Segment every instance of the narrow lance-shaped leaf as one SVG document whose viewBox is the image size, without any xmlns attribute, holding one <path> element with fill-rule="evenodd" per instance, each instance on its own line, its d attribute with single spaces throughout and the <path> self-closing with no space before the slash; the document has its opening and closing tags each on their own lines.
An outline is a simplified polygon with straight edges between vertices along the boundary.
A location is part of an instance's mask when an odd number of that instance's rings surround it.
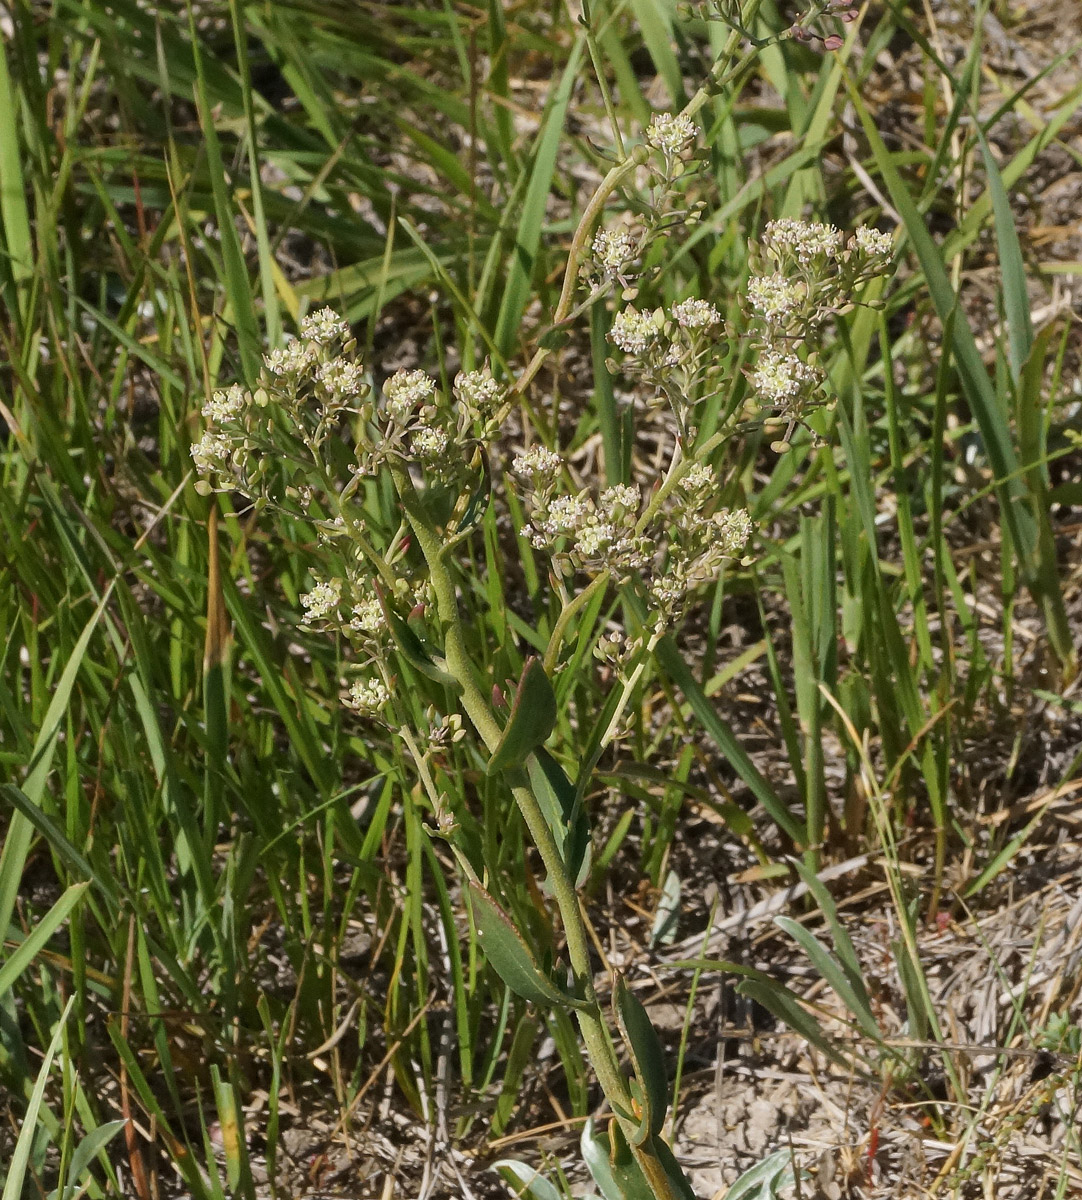
<svg viewBox="0 0 1082 1200">
<path fill-rule="evenodd" d="M 542 971 L 532 952 L 508 915 L 484 888 L 470 880 L 469 888 L 474 916 L 478 929 L 481 944 L 489 961 L 505 984 L 517 995 L 539 1005 L 568 1005 L 571 1001 Z"/>
<path fill-rule="evenodd" d="M 543 747 L 539 747 L 528 757 L 527 766 L 531 788 L 565 861 L 568 873 L 578 887 L 589 866 L 590 824 L 581 797 L 558 762 Z"/>
<path fill-rule="evenodd" d="M 556 699 L 550 682 L 539 659 L 535 657 L 526 662 L 514 699 L 510 718 L 501 739 L 488 764 L 489 773 L 523 766 L 529 754 L 545 743 L 555 726 L 557 715 Z"/>
<path fill-rule="evenodd" d="M 618 1027 L 631 1059 L 633 1068 L 641 1089 L 642 1121 L 639 1144 L 648 1137 L 655 1137 L 660 1134 L 668 1107 L 668 1086 L 664 1054 L 660 1041 L 643 1005 L 627 986 L 623 978 L 618 976 L 613 995 L 613 1008 Z"/>
<path fill-rule="evenodd" d="M 458 690 L 460 686 L 455 678 L 448 672 L 442 668 L 419 637 L 410 626 L 394 609 L 378 584 L 374 584 L 378 600 L 397 648 L 407 662 L 428 678 Z"/>
</svg>

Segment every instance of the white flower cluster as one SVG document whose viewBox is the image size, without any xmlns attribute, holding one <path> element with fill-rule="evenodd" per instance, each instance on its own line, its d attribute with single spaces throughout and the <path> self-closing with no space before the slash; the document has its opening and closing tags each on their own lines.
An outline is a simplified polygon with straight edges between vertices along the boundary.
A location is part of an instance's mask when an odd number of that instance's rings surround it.
<svg viewBox="0 0 1082 1200">
<path fill-rule="evenodd" d="M 716 578 L 725 560 L 740 559 L 751 533 L 751 520 L 743 509 L 715 508 L 720 483 L 714 470 L 702 462 L 687 463 L 666 502 L 645 507 L 638 487 L 618 484 L 603 490 L 595 499 L 588 490 L 558 494 L 561 476 L 559 456 L 535 449 L 517 459 L 515 471 L 526 482 L 529 522 L 524 531 L 532 546 L 549 554 L 559 575 L 582 571 L 595 576 L 607 570 L 618 584 L 636 581 L 651 601 L 654 624 L 661 629 L 676 621 L 683 613 L 694 589 Z M 625 661 L 630 647 L 604 641 L 597 652 L 607 661 Z"/>
<path fill-rule="evenodd" d="M 622 229 L 601 229 L 595 234 L 592 244 L 592 257 L 602 273 L 611 277 L 618 277 L 633 263 L 638 253 L 638 240 L 627 231 Z"/>
<path fill-rule="evenodd" d="M 531 520 L 525 532 L 534 548 L 545 550 L 572 569 L 597 573 L 608 568 L 619 580 L 644 569 L 653 557 L 653 543 L 636 530 L 641 502 L 638 489 L 627 485 L 616 485 L 603 490 L 596 501 L 587 491 L 554 496 L 561 463 L 559 456 L 535 449 L 519 456 L 514 469 L 529 483 L 532 503 Z"/>
<path fill-rule="evenodd" d="M 203 407 L 202 415 L 209 424 L 220 424 L 238 417 L 243 411 L 247 402 L 247 396 L 238 383 L 228 388 L 214 391 L 211 398 Z"/>
<path fill-rule="evenodd" d="M 300 601 L 304 610 L 303 618 L 304 624 L 310 624 L 328 616 L 336 611 L 341 602 L 342 594 L 342 582 L 339 578 L 328 580 L 317 580 L 311 591 L 300 595 Z"/>
<path fill-rule="evenodd" d="M 354 600 L 349 627 L 355 634 L 373 636 L 382 632 L 385 627 L 385 620 L 383 610 L 378 599 L 375 595 L 362 595 Z"/>
<path fill-rule="evenodd" d="M 721 324 L 721 314 L 713 304 L 697 298 L 689 298 L 674 305 L 672 309 L 672 317 L 681 329 L 704 329 Z"/>
<path fill-rule="evenodd" d="M 190 450 L 200 475 L 222 474 L 230 477 L 218 486 L 234 488 L 251 497 L 266 494 L 269 474 L 267 457 L 277 451 L 270 426 L 276 416 L 267 410 L 272 401 L 280 408 L 283 422 L 280 428 L 292 438 L 316 448 L 331 434 L 345 408 L 358 413 L 368 388 L 361 365 L 355 360 L 348 325 L 326 307 L 302 319 L 300 337 L 268 352 L 263 358 L 263 372 L 259 387 L 250 392 L 238 384 L 215 391 L 201 412 L 210 428 Z M 202 492 L 213 490 L 209 480 L 202 480 L 196 487 Z"/>
<path fill-rule="evenodd" d="M 608 336 L 611 341 L 627 354 L 641 357 L 658 339 L 661 332 L 661 324 L 656 313 L 644 313 L 630 305 L 617 313 Z"/>
<path fill-rule="evenodd" d="M 682 113 L 676 115 L 665 113 L 658 113 L 652 118 L 646 132 L 646 140 L 649 145 L 670 158 L 676 157 L 688 149 L 696 138 L 696 127 L 691 118 Z"/>
<path fill-rule="evenodd" d="M 801 308 L 807 295 L 807 288 L 803 280 L 790 278 L 778 271 L 768 275 L 755 277 L 749 280 L 747 293 L 750 304 L 755 313 L 770 324 L 780 324 Z"/>
<path fill-rule="evenodd" d="M 357 679 L 350 686 L 348 693 L 348 704 L 362 715 L 377 717 L 390 699 L 390 694 L 385 684 L 378 679 Z"/>
<path fill-rule="evenodd" d="M 505 391 L 492 376 L 489 370 L 485 369 L 466 372 L 458 372 L 454 382 L 454 391 L 459 402 L 473 418 L 486 423 L 495 417 L 504 399 Z"/>
<path fill-rule="evenodd" d="M 404 426 L 421 403 L 434 395 L 435 387 L 433 380 L 422 370 L 399 370 L 383 385 L 383 392 L 386 404 L 386 411 L 393 421 Z"/>
<path fill-rule="evenodd" d="M 296 380 L 305 375 L 318 360 L 318 345 L 306 341 L 292 340 L 283 348 L 272 349 L 264 358 L 265 369 L 273 376 L 287 380 Z"/>
<path fill-rule="evenodd" d="M 683 612 L 691 592 L 714 581 L 727 560 L 740 560 L 752 532 L 752 522 L 744 509 L 719 509 L 708 516 L 689 506 L 676 514 L 676 528 L 664 570 L 656 574 L 650 583 L 650 595 L 660 624 L 669 624 Z"/>
<path fill-rule="evenodd" d="M 790 256 L 804 266 L 809 266 L 818 261 L 832 258 L 839 253 L 843 244 L 843 236 L 840 230 L 829 224 L 803 221 L 789 218 L 784 218 L 768 223 L 764 236 L 764 245 L 776 253 L 779 258 Z"/>
<path fill-rule="evenodd" d="M 446 481 L 462 477 L 470 467 L 474 445 L 491 441 L 498 432 L 500 411 L 507 393 L 486 368 L 456 374 L 450 398 L 438 390 L 435 381 L 423 370 L 399 370 L 383 386 L 383 403 L 375 409 L 375 418 L 387 418 L 381 437 L 371 439 L 367 447 L 367 470 L 371 473 L 388 455 L 397 454 L 424 467 L 427 475 Z"/>
<path fill-rule="evenodd" d="M 763 235 L 757 270 L 747 285 L 747 304 L 758 325 L 758 363 L 748 377 L 762 404 L 778 412 L 776 420 L 789 422 L 786 434 L 774 447 L 782 451 L 794 426 L 804 422 L 807 412 L 825 402 L 820 389 L 825 376 L 817 363 L 826 325 L 833 316 L 853 304 L 860 289 L 888 266 L 893 243 L 890 236 L 867 226 L 859 227 L 847 241 L 842 231 L 830 224 L 786 218 L 768 222 Z"/>
<path fill-rule="evenodd" d="M 234 449 L 234 443 L 229 437 L 209 428 L 203 433 L 198 442 L 194 443 L 191 448 L 192 458 L 199 473 L 205 475 L 228 470 Z"/>
<path fill-rule="evenodd" d="M 795 355 L 771 348 L 762 352 L 751 378 L 756 391 L 768 402 L 774 406 L 783 409 L 791 406 L 821 381 L 822 372 Z"/>
<path fill-rule="evenodd" d="M 624 353 L 624 360 L 618 364 L 609 360 L 609 369 L 637 376 L 653 389 L 642 394 L 647 407 L 669 406 L 676 418 L 681 439 L 693 428 L 691 418 L 696 403 L 709 395 L 722 366 L 721 339 L 716 331 L 723 323 L 722 315 L 714 304 L 692 296 L 674 304 L 668 312 L 660 308 L 650 311 L 641 311 L 632 305 L 625 306 L 614 319 L 607 338 Z"/>
<path fill-rule="evenodd" d="M 339 317 L 332 309 L 326 307 L 316 312 L 308 315 L 301 321 L 301 335 L 305 340 L 321 346 L 328 345 L 336 341 L 347 341 L 350 333 L 348 324 Z"/>
</svg>

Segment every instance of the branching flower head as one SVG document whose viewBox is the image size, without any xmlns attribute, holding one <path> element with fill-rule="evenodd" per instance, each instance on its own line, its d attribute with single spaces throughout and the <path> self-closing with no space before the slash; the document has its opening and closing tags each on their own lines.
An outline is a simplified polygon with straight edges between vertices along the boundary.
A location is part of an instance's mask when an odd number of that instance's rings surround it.
<svg viewBox="0 0 1082 1200">
<path fill-rule="evenodd" d="M 792 261 L 803 267 L 819 266 L 839 254 L 843 245 L 843 236 L 840 230 L 829 224 L 784 218 L 768 222 L 762 242 L 780 265 Z"/>
<path fill-rule="evenodd" d="M 348 694 L 348 704 L 362 715 L 372 717 L 378 716 L 390 699 L 390 694 L 385 684 L 377 679 L 357 679 L 351 684 Z"/>
<path fill-rule="evenodd" d="M 672 317 L 680 328 L 694 330 L 709 328 L 721 323 L 721 314 L 714 305 L 701 299 L 689 298 L 674 305 L 672 309 Z"/>
<path fill-rule="evenodd" d="M 602 273 L 613 278 L 623 276 L 634 261 L 639 251 L 638 240 L 625 229 L 600 229 L 595 233 L 592 244 L 592 257 Z"/>
<path fill-rule="evenodd" d="M 377 597 L 373 594 L 364 594 L 355 599 L 349 624 L 349 628 L 355 633 L 363 635 L 372 636 L 379 634 L 384 630 L 386 623 L 382 607 Z"/>
<path fill-rule="evenodd" d="M 237 383 L 228 388 L 214 391 L 211 398 L 203 407 L 202 414 L 205 420 L 213 424 L 222 424 L 235 418 L 241 414 L 246 406 L 247 396 L 243 388 Z"/>
<path fill-rule="evenodd" d="M 535 490 L 542 491 L 552 486 L 558 478 L 563 467 L 563 460 L 560 455 L 540 444 L 536 444 L 516 456 L 512 468 L 514 472 L 528 482 Z"/>
<path fill-rule="evenodd" d="M 306 374 L 311 367 L 317 360 L 317 347 L 313 342 L 293 340 L 284 347 L 271 350 L 264 358 L 265 369 L 273 376 L 285 380 L 295 380 Z"/>
<path fill-rule="evenodd" d="M 643 313 L 631 305 L 617 314 L 608 336 L 611 341 L 627 354 L 640 356 L 657 341 L 660 333 L 660 324 L 655 313 Z"/>
<path fill-rule="evenodd" d="M 191 448 L 191 454 L 197 469 L 203 475 L 228 469 L 235 446 L 231 440 L 221 433 L 208 429 Z"/>
<path fill-rule="evenodd" d="M 690 147 L 696 137 L 696 128 L 692 119 L 682 113 L 678 114 L 658 113 L 651 120 L 646 132 L 646 139 L 648 144 L 670 158 L 678 156 Z"/>
<path fill-rule="evenodd" d="M 350 332 L 348 324 L 339 317 L 332 309 L 326 307 L 304 317 L 301 323 L 301 337 L 320 346 L 327 345 L 335 341 L 348 339 Z"/>
<path fill-rule="evenodd" d="M 487 420 L 495 414 L 504 399 L 505 391 L 487 369 L 457 373 L 454 383 L 454 389 L 457 399 L 466 409 L 471 417 L 483 420 Z"/>
<path fill-rule="evenodd" d="M 303 618 L 304 624 L 310 624 L 328 616 L 336 610 L 341 602 L 342 592 L 342 581 L 338 579 L 318 580 L 310 592 L 301 594 L 300 601 L 304 611 Z"/>
<path fill-rule="evenodd" d="M 754 277 L 749 280 L 747 293 L 752 309 L 768 323 L 782 323 L 802 305 L 807 295 L 806 286 L 799 280 L 794 280 L 779 272 L 768 275 Z"/>
<path fill-rule="evenodd" d="M 821 373 L 814 367 L 792 354 L 773 349 L 767 349 L 761 354 L 756 368 L 751 377 L 752 386 L 767 403 L 784 411 L 798 410 L 801 403 L 820 382 Z"/>
<path fill-rule="evenodd" d="M 413 414 L 418 405 L 434 394 L 435 386 L 431 378 L 422 370 L 399 370 L 384 384 L 383 391 L 386 402 L 387 412 L 396 423 L 405 424 Z"/>
</svg>

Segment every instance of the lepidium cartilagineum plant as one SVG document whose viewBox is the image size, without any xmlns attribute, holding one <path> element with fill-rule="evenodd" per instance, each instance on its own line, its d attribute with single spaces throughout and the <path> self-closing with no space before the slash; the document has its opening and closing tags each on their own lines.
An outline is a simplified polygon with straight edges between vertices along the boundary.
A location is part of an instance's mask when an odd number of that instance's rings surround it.
<svg viewBox="0 0 1082 1200">
<path fill-rule="evenodd" d="M 267 355 L 258 387 L 217 391 L 203 409 L 207 430 L 192 450 L 204 491 L 240 492 L 264 512 L 308 520 L 316 531 L 322 568 L 302 598 L 301 624 L 336 635 L 349 650 L 343 698 L 363 720 L 382 723 L 404 746 L 431 805 L 431 831 L 455 849 L 488 959 L 510 988 L 532 1002 L 574 1009 L 590 1062 L 610 1106 L 609 1163 L 633 1194 L 691 1197 L 691 1189 L 661 1133 L 670 1099 L 661 1047 L 641 1004 L 617 976 L 607 1010 L 595 990 L 589 931 L 577 890 L 590 843 L 583 803 L 592 763 L 616 738 L 640 675 L 660 637 L 677 627 L 702 588 L 715 580 L 726 561 L 746 561 L 755 535 L 746 510 L 718 506 L 725 444 L 753 412 L 777 430 L 777 450 L 828 398 L 818 360 L 828 322 L 888 260 L 890 238 L 866 227 L 847 239 L 833 226 L 784 220 L 767 225 L 747 290 L 745 331 L 728 331 L 711 301 L 691 296 L 666 310 L 639 308 L 641 262 L 648 243 L 671 227 L 694 152 L 695 126 L 688 114 L 655 116 L 641 144 L 595 194 L 574 237 L 558 319 L 565 325 L 591 304 L 614 303 L 611 369 L 635 378 L 673 435 L 664 476 L 596 490 L 573 485 L 569 463 L 559 451 L 536 443 L 492 470 L 502 422 L 547 352 L 542 349 L 518 378 L 498 379 L 487 368 L 459 373 L 447 393 L 424 370 L 398 371 L 376 392 L 344 321 L 327 309 L 304 318 L 299 338 Z M 529 544 L 548 559 L 561 608 L 543 659 L 528 658 L 509 709 L 470 651 L 460 604 L 467 542 L 489 502 L 493 475 L 517 493 Z M 490 894 L 497 865 L 471 862 L 458 835 L 466 796 L 448 793 L 448 775 L 435 768 L 449 741 L 477 738 L 479 757 L 510 789 L 541 859 L 563 928 L 567 965 L 562 975 L 543 969 L 525 936 Z M 561 647 L 590 599 L 609 589 L 624 596 L 635 629 L 606 632 L 595 645 L 613 683 L 603 730 L 575 782 L 545 747 L 559 716 L 551 678 L 562 665 Z M 440 683 L 445 707 L 423 730 L 409 724 L 396 685 L 406 666 Z M 695 421 L 700 404 L 723 389 L 748 395 L 717 431 L 700 438 Z M 636 172 L 652 201 L 652 212 L 615 215 L 607 203 Z M 367 517 L 366 501 L 390 486 L 400 520 L 393 530 Z M 755 360 L 744 381 L 732 379 L 730 342 L 750 337 Z M 630 1079 L 621 1071 L 621 1045 L 631 1065 Z"/>
</svg>

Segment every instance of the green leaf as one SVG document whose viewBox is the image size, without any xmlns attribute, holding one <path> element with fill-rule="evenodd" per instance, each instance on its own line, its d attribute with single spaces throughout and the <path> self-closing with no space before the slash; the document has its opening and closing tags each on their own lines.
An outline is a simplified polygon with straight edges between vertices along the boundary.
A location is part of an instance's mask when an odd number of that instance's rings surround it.
<svg viewBox="0 0 1082 1200">
<path fill-rule="evenodd" d="M 539 1005 L 568 1005 L 571 999 L 553 984 L 542 971 L 533 954 L 507 914 L 480 884 L 470 880 L 469 890 L 481 944 L 488 960 L 505 984 L 517 995 Z"/>
<path fill-rule="evenodd" d="M 878 168 L 919 259 L 938 316 L 949 337 L 962 388 L 979 428 L 995 478 L 995 489 L 1024 580 L 1041 607 L 1053 650 L 1071 675 L 1077 666 L 1077 656 L 1063 600 L 1048 513 L 1031 491 L 1020 471 L 1003 396 L 997 392 L 985 367 L 971 327 L 958 310 L 959 302 L 942 256 L 854 82 L 847 81 L 850 97 L 862 124 Z"/>
<path fill-rule="evenodd" d="M 654 1193 L 643 1176 L 616 1121 L 610 1123 L 610 1137 L 596 1134 L 592 1117 L 585 1124 L 580 1142 L 580 1149 L 592 1177 L 605 1200 L 655 1200 Z"/>
<path fill-rule="evenodd" d="M 775 1152 L 745 1172 L 731 1185 L 726 1193 L 726 1200 L 776 1200 L 780 1188 L 792 1186 L 794 1180 L 791 1151 L 787 1149 Z"/>
<path fill-rule="evenodd" d="M 866 1011 L 877 1033 L 870 1035 L 881 1040 L 882 1036 L 871 1010 L 871 1003 L 863 978 L 859 959 L 848 933 L 838 916 L 837 909 L 830 892 L 816 874 L 803 863 L 794 858 L 793 864 L 801 879 L 807 886 L 822 914 L 830 931 L 836 955 L 841 969 L 858 1002 L 858 1006 L 853 1011 Z"/>
<path fill-rule="evenodd" d="M 614 1014 L 622 1038 L 629 1053 L 635 1075 L 641 1089 L 640 1103 L 642 1108 L 639 1145 L 649 1137 L 657 1137 L 661 1132 L 668 1106 L 668 1083 L 663 1049 L 645 1008 L 627 986 L 622 976 L 617 976 L 612 1002 Z"/>
<path fill-rule="evenodd" d="M 858 980 L 859 987 L 855 987 L 840 963 L 834 958 L 818 938 L 798 922 L 788 916 L 778 916 L 774 919 L 776 924 L 799 944 L 815 968 L 855 1017 L 863 1033 L 878 1043 L 882 1042 L 882 1036 L 871 1010 L 869 1001 L 862 982 Z"/>
<path fill-rule="evenodd" d="M 579 74 L 579 66 L 585 46 L 585 37 L 580 35 L 573 46 L 560 82 L 553 95 L 538 135 L 530 176 L 515 242 L 507 284 L 503 294 L 495 332 L 496 345 L 505 357 L 511 353 L 520 334 L 521 321 L 530 297 L 534 271 L 552 188 L 552 181 L 559 147 L 564 136 L 566 115 Z"/>
<path fill-rule="evenodd" d="M 526 759 L 531 788 L 563 857 L 570 876 L 579 887 L 589 870 L 590 828 L 589 818 L 577 790 L 554 757 L 544 747 L 539 747 Z"/>
<path fill-rule="evenodd" d="M 529 754 L 544 744 L 555 726 L 557 715 L 555 694 L 539 658 L 533 657 L 526 662 L 514 699 L 510 718 L 501 739 L 488 764 L 489 773 L 523 766 Z"/>
<path fill-rule="evenodd" d="M 659 944 L 670 945 L 675 939 L 680 911 L 681 891 L 681 881 L 676 871 L 670 869 L 666 874 L 648 944 L 653 949 Z"/>
<path fill-rule="evenodd" d="M 1002 275 L 1002 291 L 1008 339 L 1009 359 L 1012 377 L 1017 383 L 1032 348 L 1034 336 L 1024 261 L 1014 217 L 1002 177 L 978 121 L 975 125 L 988 180 L 988 188 L 992 200 L 995 228 Z"/>
<path fill-rule="evenodd" d="M 44 1099 L 44 1094 L 54 1058 L 60 1046 L 64 1028 L 76 998 L 73 994 L 69 999 L 59 1020 L 45 1055 L 27 1106 L 21 1131 L 15 1144 L 1 1200 L 19 1200 L 23 1193 L 24 1179 L 32 1147 L 38 1132 L 38 1115 Z"/>
<path fill-rule="evenodd" d="M 737 985 L 738 994 L 749 997 L 760 1004 L 843 1069 L 851 1069 L 852 1065 L 828 1038 L 817 1020 L 800 1003 L 795 993 L 777 981 L 746 978 Z"/>
<path fill-rule="evenodd" d="M 393 608 L 379 585 L 374 584 L 378 600 L 397 648 L 407 662 L 428 678 L 460 691 L 458 681 L 439 665 L 426 646 L 410 626 Z"/>
<path fill-rule="evenodd" d="M 656 1192 L 647 1182 L 616 1120 L 610 1121 L 608 1137 L 595 1133 L 593 1118 L 585 1123 L 580 1143 L 581 1152 L 593 1179 L 605 1200 L 656 1200 Z M 668 1145 L 657 1138 L 649 1148 L 663 1171 L 673 1196 L 680 1200 L 698 1200 L 688 1180 Z"/>
<path fill-rule="evenodd" d="M 729 726 L 719 715 L 670 636 L 666 635 L 659 643 L 656 652 L 657 658 L 664 671 L 685 696 L 692 710 L 737 773 L 777 825 L 798 845 L 803 845 L 807 836 L 805 828 L 793 815 L 762 774 L 757 769 Z"/>
<path fill-rule="evenodd" d="M 33 930 L 4 960 L 0 968 L 0 997 L 13 986 L 20 975 L 66 919 L 89 886 L 89 881 L 73 885 L 66 890 Z"/>
<path fill-rule="evenodd" d="M 552 1183 L 533 1168 L 519 1160 L 501 1159 L 492 1165 L 501 1174 L 518 1197 L 528 1197 L 532 1200 L 562 1200 L 561 1193 Z"/>
<path fill-rule="evenodd" d="M 117 1119 L 100 1125 L 85 1136 L 73 1152 L 66 1177 L 71 1181 L 64 1189 L 64 1200 L 70 1200 L 74 1189 L 78 1186 L 80 1192 L 86 1188 L 82 1181 L 93 1160 L 128 1123 L 127 1119 Z M 62 1200 L 57 1189 L 48 1194 L 47 1200 Z"/>
</svg>

